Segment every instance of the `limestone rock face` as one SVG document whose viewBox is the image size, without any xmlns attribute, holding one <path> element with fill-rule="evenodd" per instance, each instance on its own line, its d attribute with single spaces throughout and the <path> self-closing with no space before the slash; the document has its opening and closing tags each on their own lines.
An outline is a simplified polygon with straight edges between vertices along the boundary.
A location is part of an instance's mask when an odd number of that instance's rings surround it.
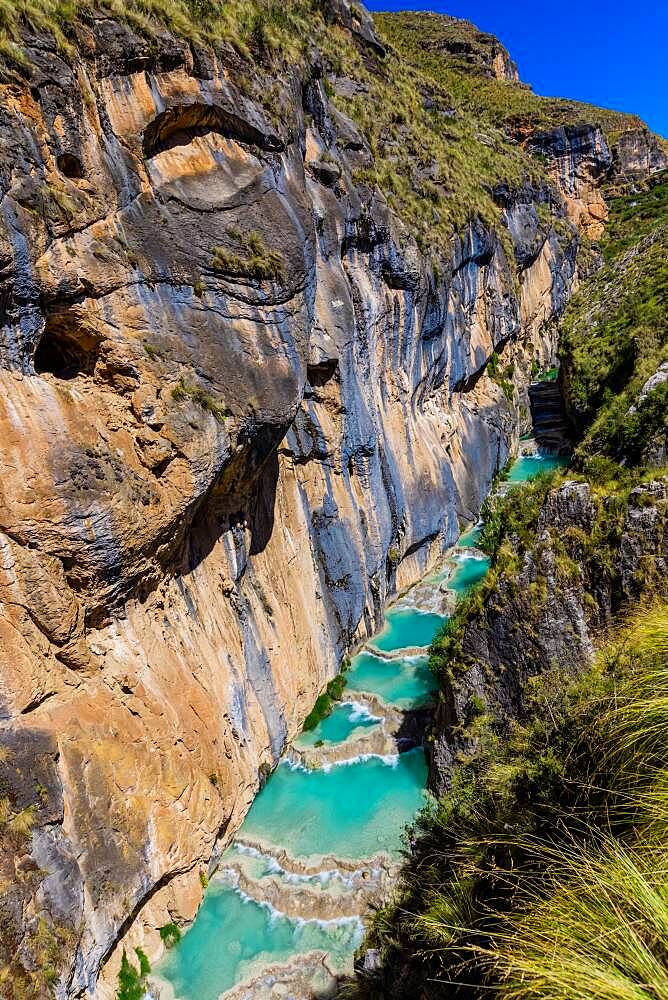
<svg viewBox="0 0 668 1000">
<path fill-rule="evenodd" d="M 565 197 L 569 218 L 591 238 L 596 239 L 601 235 L 608 212 L 600 187 L 612 164 L 612 156 L 604 135 L 600 127 L 587 125 L 570 125 L 532 135 L 527 143 L 531 151 L 544 156 L 550 170 Z"/>
<path fill-rule="evenodd" d="M 545 191 L 505 192 L 504 214 L 516 250 L 509 260 L 499 235 L 474 222 L 454 241 L 447 269 L 439 275 L 377 191 L 354 185 L 353 174 L 370 152 L 351 121 L 331 107 L 316 67 L 290 79 L 262 79 L 255 91 L 274 94 L 278 116 L 233 83 L 234 52 L 189 46 L 166 34 L 152 43 L 100 13 L 79 34 L 79 56 L 67 62 L 48 37 L 29 38 L 27 65 L 0 85 L 0 467 L 1 730 L 3 781 L 16 808 L 33 810 L 33 833 L 6 844 L 2 878 L 16 881 L 3 902 L 1 959 L 29 972 L 37 969 L 48 941 L 58 997 L 112 997 L 122 949 L 141 944 L 153 960 L 160 954 L 159 926 L 192 920 L 202 895 L 200 874 L 214 866 L 266 773 L 296 732 L 346 650 L 379 627 L 387 598 L 417 578 L 456 538 L 460 520 L 475 518 L 492 478 L 528 426 L 527 386 L 532 359 L 548 360 L 554 350 L 549 322 L 563 310 L 575 276 L 576 231 L 564 239 L 537 212 Z M 564 139 L 569 172 L 589 177 L 600 141 Z M 373 47 L 370 24 L 339 3 L 341 21 Z M 485 370 L 494 351 L 507 374 L 506 391 Z"/>
<path fill-rule="evenodd" d="M 646 129 L 631 129 L 621 134 L 614 145 L 613 158 L 614 175 L 622 181 L 631 181 L 644 179 L 661 170 L 668 168 L 668 145 Z"/>
</svg>

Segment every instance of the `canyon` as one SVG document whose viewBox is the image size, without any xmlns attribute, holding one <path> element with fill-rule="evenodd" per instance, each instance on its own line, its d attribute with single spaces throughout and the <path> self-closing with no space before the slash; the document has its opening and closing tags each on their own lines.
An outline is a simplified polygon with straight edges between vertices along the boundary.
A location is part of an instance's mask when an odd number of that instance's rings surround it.
<svg viewBox="0 0 668 1000">
<path fill-rule="evenodd" d="M 2 867 L 0 957 L 17 984 L 37 971 L 46 948 L 53 973 L 41 996 L 113 998 L 122 954 L 140 945 L 153 963 L 164 953 L 159 928 L 194 920 L 204 889 L 265 779 L 298 735 L 315 700 L 344 660 L 382 627 L 387 605 L 439 563 L 465 526 L 475 522 L 494 478 L 531 428 L 529 382 L 555 362 L 558 320 L 591 262 L 582 249 L 600 236 L 608 212 L 601 185 L 644 180 L 668 165 L 665 149 L 640 122 L 622 116 L 614 149 L 596 115 L 511 137 L 475 136 L 476 150 L 495 144 L 527 167 L 487 193 L 496 221 L 475 214 L 432 249 L 388 189 L 369 178 L 381 156 L 352 111 L 398 57 L 360 6 L 330 0 L 305 57 L 281 62 L 221 43 L 187 40 L 157 23 L 150 37 L 103 8 L 75 21 L 68 50 L 49 32 L 22 25 L 23 61 L 7 60 L 0 84 L 0 297 L 1 629 L 0 734 L 3 791 L 15 811 L 31 813 L 30 837 L 8 837 Z M 466 199 L 441 181 L 428 155 L 416 161 L 412 184 L 433 213 L 433 230 L 444 224 L 444 205 Z M 516 67 L 497 40 L 480 34 L 469 58 L 485 79 L 518 87 Z M 416 86 L 421 109 L 440 137 L 464 117 L 446 106 L 437 86 Z M 383 140 L 393 150 L 407 139 L 400 120 Z M 349 63 L 334 65 L 335 43 Z"/>
</svg>

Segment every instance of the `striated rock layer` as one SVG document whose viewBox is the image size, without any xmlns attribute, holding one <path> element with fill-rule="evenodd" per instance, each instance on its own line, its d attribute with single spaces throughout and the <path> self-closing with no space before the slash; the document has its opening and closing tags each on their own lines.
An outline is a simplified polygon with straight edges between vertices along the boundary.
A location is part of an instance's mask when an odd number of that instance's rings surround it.
<svg viewBox="0 0 668 1000">
<path fill-rule="evenodd" d="M 418 577 L 457 537 L 459 521 L 475 518 L 492 478 L 527 428 L 529 367 L 552 358 L 551 321 L 562 311 L 575 279 L 576 231 L 566 222 L 597 203 L 588 184 L 609 166 L 601 141 L 550 145 L 562 174 L 580 166 L 588 185 L 575 213 L 556 188 L 526 186 L 502 194 L 509 241 L 475 221 L 453 242 L 447 268 L 437 272 L 377 191 L 354 183 L 353 173 L 371 154 L 354 124 L 329 104 L 316 62 L 286 80 L 266 78 L 285 114 L 280 122 L 233 83 L 234 54 L 187 45 L 166 34 L 152 44 L 101 13 L 79 31 L 79 55 L 65 58 L 47 36 L 27 38 L 28 63 L 4 76 L 0 116 L 0 461 L 1 739 L 9 753 L 2 766 L 4 787 L 16 809 L 32 809 L 34 824 L 28 843 L 11 840 L 3 862 L 2 958 L 36 970 L 47 940 L 57 997 L 112 996 L 122 948 L 141 944 L 153 960 L 160 954 L 159 926 L 191 920 L 201 899 L 203 872 L 212 869 L 265 775 L 296 732 L 344 653 L 379 626 L 387 599 Z M 370 25 L 354 29 L 382 57 Z M 494 353 L 505 376 L 485 370 Z"/>
</svg>

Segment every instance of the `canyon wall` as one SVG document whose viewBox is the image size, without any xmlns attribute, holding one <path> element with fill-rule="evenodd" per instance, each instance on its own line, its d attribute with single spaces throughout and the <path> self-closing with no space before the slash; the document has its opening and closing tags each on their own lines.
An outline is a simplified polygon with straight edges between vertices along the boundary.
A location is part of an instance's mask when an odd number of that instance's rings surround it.
<svg viewBox="0 0 668 1000">
<path fill-rule="evenodd" d="M 3 958 L 14 970 L 35 971 L 48 950 L 56 997 L 112 997 L 122 947 L 142 944 L 152 960 L 160 954 L 159 926 L 193 919 L 205 879 L 266 775 L 349 650 L 380 625 L 387 600 L 419 577 L 475 518 L 493 477 L 529 426 L 527 390 L 532 365 L 554 359 L 553 325 L 576 282 L 577 221 L 585 229 L 601 215 L 591 184 L 611 165 L 604 138 L 570 147 L 556 174 L 565 194 L 547 180 L 498 190 L 505 233 L 472 221 L 437 268 L 378 191 L 355 178 L 373 156 L 362 133 L 330 101 L 318 57 L 283 78 L 244 66 L 231 48 L 207 49 L 162 33 L 151 42 L 101 13 L 77 29 L 78 55 L 65 57 L 47 35 L 26 36 L 27 63 L 5 72 L 0 115 L 0 464 L 1 727 L 3 786 L 16 809 L 32 812 L 29 840 L 10 841 L 2 863 L 6 883 L 0 915 Z M 348 5 L 339 2 L 338 16 L 379 59 L 384 51 L 369 22 L 351 21 Z"/>
</svg>

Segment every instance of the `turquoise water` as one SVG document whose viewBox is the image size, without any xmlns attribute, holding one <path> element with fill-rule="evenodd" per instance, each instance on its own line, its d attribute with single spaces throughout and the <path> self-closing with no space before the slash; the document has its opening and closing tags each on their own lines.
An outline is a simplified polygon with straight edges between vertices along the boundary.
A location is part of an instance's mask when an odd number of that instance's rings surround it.
<svg viewBox="0 0 668 1000">
<path fill-rule="evenodd" d="M 386 615 L 385 624 L 381 632 L 370 641 L 370 645 L 387 652 L 410 647 L 429 646 L 438 628 L 443 624 L 444 620 L 442 616 L 429 612 L 423 612 L 414 608 L 401 608 L 389 609 Z"/>
<path fill-rule="evenodd" d="M 293 920 L 239 892 L 222 880 L 214 879 L 210 885 L 193 927 L 167 955 L 158 973 L 172 984 L 176 996 L 196 1000 L 218 1000 L 219 995 L 249 974 L 256 963 L 272 963 L 286 961 L 292 954 L 324 949 L 332 955 L 334 967 L 340 968 L 360 942 L 362 934 L 360 923 L 351 919 L 334 922 Z"/>
<path fill-rule="evenodd" d="M 482 533 L 482 524 L 475 524 L 461 535 L 456 543 L 458 547 L 476 547 L 479 541 Z"/>
<path fill-rule="evenodd" d="M 507 481 L 514 484 L 521 483 L 557 468 L 563 468 L 568 465 L 569 459 L 561 456 L 545 455 L 520 456 L 514 463 L 510 470 Z"/>
<path fill-rule="evenodd" d="M 418 749 L 389 758 L 357 758 L 323 769 L 306 771 L 282 761 L 254 802 L 240 831 L 240 838 L 262 843 L 268 850 L 285 851 L 296 859 L 329 854 L 354 860 L 369 859 L 382 851 L 399 858 L 405 826 L 422 806 L 427 775 L 424 753 Z M 213 879 L 192 928 L 161 962 L 157 973 L 172 984 L 178 1000 L 218 1000 L 220 993 L 246 978 L 263 965 L 287 961 L 293 954 L 316 950 L 327 950 L 336 969 L 343 968 L 362 939 L 362 926 L 358 920 L 325 921 L 292 919 L 236 889 L 229 871 L 227 877 Z M 387 703 L 405 709 L 426 702 L 435 687 L 425 656 L 385 659 L 366 651 L 354 657 L 347 678 L 347 689 L 353 697 L 356 690 L 374 693 Z M 371 643 L 383 651 L 428 645 L 445 618 L 402 606 L 388 611 L 385 627 Z M 315 742 L 342 743 L 358 730 L 380 724 L 352 702 L 341 702 L 312 732 L 301 735 L 297 744 L 312 746 Z M 460 596 L 483 578 L 490 564 L 486 558 L 466 558 L 460 553 L 448 586 Z M 245 871 L 258 880 L 271 873 L 287 882 L 309 878 L 286 874 L 270 856 L 256 856 L 234 845 L 225 853 L 229 863 L 246 853 Z M 515 461 L 507 481 L 515 484 L 568 462 L 563 458 L 525 456 Z M 482 527 L 473 525 L 458 540 L 459 548 L 476 547 Z M 322 886 L 334 879 L 340 891 L 346 891 L 345 873 L 324 872 Z M 448 575 L 444 571 L 432 578 L 437 581 Z"/>
<path fill-rule="evenodd" d="M 332 766 L 328 770 L 303 770 L 282 761 L 255 800 L 243 824 L 242 838 L 268 846 L 284 848 L 293 858 L 329 854 L 345 858 L 362 859 L 384 852 L 397 856 L 401 848 L 403 829 L 423 804 L 427 772 L 422 748 L 393 757 L 390 764 L 385 758 L 374 757 Z"/>
<path fill-rule="evenodd" d="M 353 733 L 357 733 L 362 729 L 378 726 L 381 720 L 368 713 L 363 707 L 347 700 L 335 706 L 330 715 L 320 721 L 313 730 L 303 732 L 294 743 L 299 747 L 312 747 L 317 742 L 322 741 L 326 744 L 334 744 L 343 742 L 350 737 Z"/>
<path fill-rule="evenodd" d="M 385 659 L 367 652 L 362 652 L 353 658 L 351 669 L 347 677 L 347 689 L 351 691 L 365 691 L 378 695 L 385 703 L 404 709 L 427 702 L 436 686 L 433 675 L 429 669 L 427 656 Z"/>
<path fill-rule="evenodd" d="M 454 572 L 448 582 L 448 589 L 454 591 L 458 596 L 462 596 L 473 586 L 479 583 L 486 575 L 492 562 L 487 558 L 474 557 L 466 558 L 459 557 L 457 560 L 459 564 Z"/>
</svg>

